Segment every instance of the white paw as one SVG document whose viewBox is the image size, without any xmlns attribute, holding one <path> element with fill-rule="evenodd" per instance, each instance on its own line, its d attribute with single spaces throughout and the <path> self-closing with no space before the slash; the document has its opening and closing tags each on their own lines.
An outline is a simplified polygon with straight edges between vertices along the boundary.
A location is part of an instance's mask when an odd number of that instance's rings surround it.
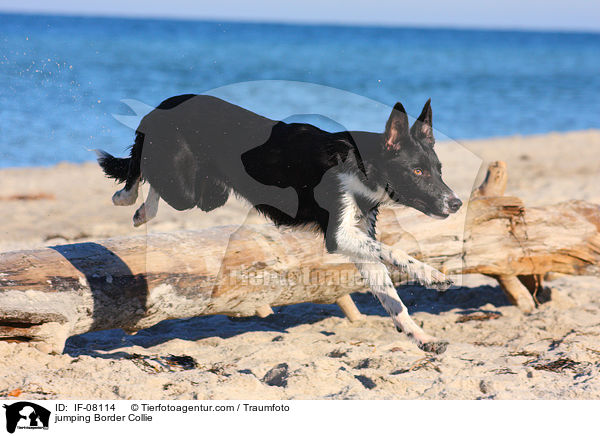
<svg viewBox="0 0 600 436">
<path fill-rule="evenodd" d="M 139 227 L 140 225 L 144 224 L 149 221 L 149 218 L 147 217 L 145 205 L 142 205 L 135 213 L 133 217 L 133 223 L 135 227 Z"/>
<path fill-rule="evenodd" d="M 411 340 L 414 343 L 423 351 L 438 354 L 444 353 L 449 342 L 442 340 L 440 340 L 424 332 L 419 329 L 407 334 L 407 335 Z M 402 329 L 397 327 L 398 331 L 402 333 Z"/>
<path fill-rule="evenodd" d="M 433 341 L 424 342 L 419 345 L 419 348 L 424 351 L 429 353 L 440 354 L 444 353 L 447 349 L 448 343 L 447 341 L 439 340 L 434 339 Z"/>
<path fill-rule="evenodd" d="M 416 274 L 416 279 L 423 285 L 427 287 L 431 287 L 436 289 L 440 291 L 444 291 L 454 284 L 448 277 L 436 269 L 425 264 L 422 264 L 421 268 L 417 269 Z"/>
<path fill-rule="evenodd" d="M 118 191 L 113 195 L 112 200 L 113 204 L 119 206 L 127 206 L 135 204 L 137 197 L 137 192 L 134 190 L 128 191 L 123 189 Z"/>
</svg>

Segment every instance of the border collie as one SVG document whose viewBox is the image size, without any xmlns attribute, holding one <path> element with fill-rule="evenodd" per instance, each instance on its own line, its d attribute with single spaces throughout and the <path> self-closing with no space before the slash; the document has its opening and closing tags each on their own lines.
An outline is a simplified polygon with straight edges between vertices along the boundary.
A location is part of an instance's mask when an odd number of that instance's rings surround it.
<svg viewBox="0 0 600 436">
<path fill-rule="evenodd" d="M 397 329 L 406 334 L 424 351 L 439 353 L 445 351 L 447 343 L 425 333 L 410 317 L 389 276 L 387 266 L 400 269 L 424 285 L 444 289 L 452 284 L 442 273 L 396 249 L 392 249 L 374 238 L 378 209 L 383 204 L 398 204 L 412 207 L 432 217 L 445 218 L 459 209 L 463 203 L 442 179 L 440 162 L 434 150 L 431 107 L 428 99 L 417 121 L 410 128 L 405 108 L 398 102 L 394 107 L 382 133 L 357 131 L 327 132 L 309 124 L 274 121 L 215 97 L 204 95 L 182 95 L 167 99 L 143 118 L 138 128 L 129 158 L 116 158 L 102 151 L 98 152 L 98 160 L 106 175 L 126 185 L 112 197 L 114 205 L 132 205 L 136 202 L 140 181 L 146 181 L 150 185 L 147 199 L 134 215 L 134 225 L 138 226 L 155 217 L 160 197 L 176 210 L 199 208 L 208 212 L 225 204 L 231 192 L 249 201 L 255 209 L 280 226 L 311 226 L 323 234 L 327 251 L 345 255 L 354 262 L 373 293 L 392 318 Z"/>
</svg>

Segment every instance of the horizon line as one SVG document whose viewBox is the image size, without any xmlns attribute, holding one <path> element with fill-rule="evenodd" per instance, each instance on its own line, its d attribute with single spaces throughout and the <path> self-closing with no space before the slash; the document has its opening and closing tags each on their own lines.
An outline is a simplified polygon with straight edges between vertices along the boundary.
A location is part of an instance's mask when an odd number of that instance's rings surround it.
<svg viewBox="0 0 600 436">
<path fill-rule="evenodd" d="M 583 34 L 600 34 L 600 29 L 580 28 L 529 27 L 494 25 L 490 26 L 464 25 L 445 23 L 428 24 L 424 23 L 388 23 L 316 20 L 312 21 L 304 20 L 255 19 L 228 17 L 229 18 L 219 17 L 199 16 L 189 17 L 176 15 L 142 14 L 138 15 L 113 13 L 94 13 L 59 11 L 54 12 L 44 11 L 10 10 L 0 9 L 0 15 L 13 15 L 47 17 L 82 18 L 89 18 L 164 21 L 202 22 L 207 23 L 258 24 L 296 26 L 312 26 L 317 27 L 322 26 L 397 29 L 447 30 L 464 31 L 489 31 L 535 33 L 560 33 Z"/>
</svg>

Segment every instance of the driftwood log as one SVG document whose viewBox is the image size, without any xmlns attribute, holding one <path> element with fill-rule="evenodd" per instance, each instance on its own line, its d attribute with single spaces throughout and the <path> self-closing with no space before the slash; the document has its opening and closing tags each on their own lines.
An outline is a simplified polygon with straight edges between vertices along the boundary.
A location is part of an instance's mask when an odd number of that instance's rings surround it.
<svg viewBox="0 0 600 436">
<path fill-rule="evenodd" d="M 0 253 L 0 340 L 31 341 L 46 351 L 61 352 L 68 336 L 90 331 L 117 328 L 133 331 L 149 327 L 163 320 L 214 314 L 265 317 L 272 313 L 271 307 L 305 302 L 338 303 L 351 321 L 361 317 L 348 294 L 364 292 L 366 288 L 355 267 L 340 256 L 327 253 L 321 238 L 309 232 L 279 230 L 269 225 L 245 225 L 241 227 L 217 227 L 204 230 L 119 238 L 96 242 L 79 243 L 32 250 Z M 432 220 L 415 211 L 384 210 L 378 224 L 378 237 L 387 244 L 399 247 L 450 275 L 477 273 L 497 278 L 510 300 L 526 312 L 532 310 L 535 304 L 533 296 L 542 287 L 541 279 L 546 272 L 586 275 L 600 275 L 600 206 L 580 201 L 572 201 L 545 207 L 525 208 L 520 198 L 503 196 L 506 179 L 505 165 L 497 163 L 490 167 L 486 180 L 462 211 L 446 220 Z M 393 281 L 403 283 L 403 277 L 396 274 Z"/>
</svg>

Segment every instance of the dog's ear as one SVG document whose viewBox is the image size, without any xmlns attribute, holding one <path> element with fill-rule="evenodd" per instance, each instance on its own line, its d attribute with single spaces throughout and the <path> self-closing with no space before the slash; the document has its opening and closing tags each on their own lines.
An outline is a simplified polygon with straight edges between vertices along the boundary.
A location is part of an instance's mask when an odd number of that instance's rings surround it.
<svg viewBox="0 0 600 436">
<path fill-rule="evenodd" d="M 431 99 L 428 99 L 420 115 L 413 125 L 411 129 L 411 133 L 414 138 L 431 147 L 433 147 L 435 143 L 435 139 L 433 133 L 432 122 L 432 118 Z"/>
<path fill-rule="evenodd" d="M 385 142 L 384 146 L 388 149 L 393 150 L 398 150 L 401 146 L 401 140 L 408 135 L 409 131 L 408 117 L 404 108 L 400 102 L 397 102 L 394 107 L 386 124 L 385 132 L 384 134 Z"/>
</svg>

